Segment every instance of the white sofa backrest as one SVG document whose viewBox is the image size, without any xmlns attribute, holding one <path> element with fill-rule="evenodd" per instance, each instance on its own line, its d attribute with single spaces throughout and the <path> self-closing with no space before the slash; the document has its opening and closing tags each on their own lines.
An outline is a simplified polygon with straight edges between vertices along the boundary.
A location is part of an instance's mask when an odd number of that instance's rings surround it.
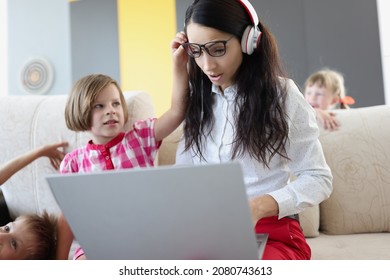
<svg viewBox="0 0 390 280">
<path fill-rule="evenodd" d="M 87 132 L 79 133 L 72 132 L 65 126 L 64 111 L 67 95 L 55 95 L 53 96 L 6 96 L 0 98 L 0 118 L 3 122 L 0 126 L 0 164 L 42 145 L 65 140 L 69 142 L 68 152 L 79 146 L 85 145 L 90 138 Z M 12 219 L 24 213 L 40 213 L 44 210 L 57 213 L 59 209 L 45 180 L 45 176 L 56 172 L 51 166 L 48 158 L 40 158 L 13 176 L 1 186 Z M 151 96 L 144 92 L 133 91 L 124 93 L 129 110 L 128 128 L 136 120 L 155 116 L 155 110 Z"/>
</svg>

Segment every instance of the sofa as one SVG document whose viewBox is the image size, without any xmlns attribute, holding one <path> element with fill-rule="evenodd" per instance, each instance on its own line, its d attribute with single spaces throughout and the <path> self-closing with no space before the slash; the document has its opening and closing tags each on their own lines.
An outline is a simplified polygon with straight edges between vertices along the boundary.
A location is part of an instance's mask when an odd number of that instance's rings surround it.
<svg viewBox="0 0 390 280">
<path fill-rule="evenodd" d="M 307 209 L 300 214 L 300 222 L 308 242 L 312 246 L 312 259 L 390 259 L 390 106 L 381 105 L 364 108 L 336 111 L 342 125 L 340 130 L 334 132 L 320 131 L 320 138 L 326 159 L 334 175 L 334 190 L 330 198 L 318 206 Z M 88 133 L 68 131 L 63 118 L 67 95 L 37 96 L 16 95 L 0 97 L 0 117 L 3 121 L 0 127 L 0 164 L 5 162 L 21 154 L 44 144 L 65 140 L 69 142 L 68 151 L 85 144 L 89 138 Z M 12 219 L 23 213 L 41 213 L 44 209 L 54 214 L 60 211 L 45 179 L 45 175 L 55 173 L 47 158 L 40 158 L 16 174 L 1 186 L 0 201 L 0 217 L 4 217 L 6 207 Z M 156 116 L 154 103 L 150 95 L 141 91 L 124 92 L 129 112 L 129 127 L 135 120 Z M 155 165 L 174 165 L 176 148 L 182 132 L 180 127 L 163 141 Z"/>
</svg>

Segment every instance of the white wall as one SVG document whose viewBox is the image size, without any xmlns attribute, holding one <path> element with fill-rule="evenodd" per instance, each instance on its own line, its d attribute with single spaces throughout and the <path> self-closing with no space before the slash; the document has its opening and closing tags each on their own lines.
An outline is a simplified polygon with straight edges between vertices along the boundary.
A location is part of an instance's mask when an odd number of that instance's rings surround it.
<svg viewBox="0 0 390 280">
<path fill-rule="evenodd" d="M 71 86 L 71 59 L 69 0 L 4 0 L 8 2 L 8 90 L 8 94 L 13 95 L 27 95 L 32 94 L 23 88 L 22 70 L 31 59 L 42 58 L 49 61 L 54 71 L 54 80 L 50 89 L 44 94 L 66 94 L 69 90 Z"/>
<path fill-rule="evenodd" d="M 390 104 L 390 33 L 388 29 L 390 26 L 390 1 L 386 0 L 377 0 L 378 16 L 381 45 L 382 61 L 383 75 L 385 94 L 385 100 L 386 104 Z"/>
<path fill-rule="evenodd" d="M 7 9 L 7 0 L 0 0 L 0 62 L 1 60 L 0 67 L 0 96 L 7 95 L 8 89 L 8 73 L 7 69 L 8 61 L 7 57 L 8 57 L 7 53 L 8 43 L 8 38 Z"/>
</svg>

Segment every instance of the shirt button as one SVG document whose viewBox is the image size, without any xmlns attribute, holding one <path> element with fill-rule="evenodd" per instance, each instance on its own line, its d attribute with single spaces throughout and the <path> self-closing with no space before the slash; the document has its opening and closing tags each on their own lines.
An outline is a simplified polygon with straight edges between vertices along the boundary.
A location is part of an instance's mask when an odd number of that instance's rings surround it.
<svg viewBox="0 0 390 280">
<path fill-rule="evenodd" d="M 108 156 L 106 156 L 106 160 L 109 160 L 110 157 Z"/>
</svg>

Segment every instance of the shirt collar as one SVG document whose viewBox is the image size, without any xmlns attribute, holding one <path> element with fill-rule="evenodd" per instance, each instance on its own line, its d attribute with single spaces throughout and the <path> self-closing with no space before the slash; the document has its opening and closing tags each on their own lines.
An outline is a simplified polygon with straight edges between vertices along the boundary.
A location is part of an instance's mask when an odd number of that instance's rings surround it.
<svg viewBox="0 0 390 280">
<path fill-rule="evenodd" d="M 221 91 L 219 87 L 213 84 L 212 85 L 212 92 L 220 95 L 225 97 L 226 99 L 231 100 L 236 96 L 237 92 L 237 85 L 235 84 L 231 86 L 230 86 L 224 90 L 224 92 Z"/>
<path fill-rule="evenodd" d="M 114 146 L 121 142 L 125 134 L 126 133 L 122 132 L 120 134 L 107 143 L 105 144 L 94 144 L 91 139 L 88 143 L 88 148 L 92 150 L 102 150 L 109 149 Z"/>
</svg>

